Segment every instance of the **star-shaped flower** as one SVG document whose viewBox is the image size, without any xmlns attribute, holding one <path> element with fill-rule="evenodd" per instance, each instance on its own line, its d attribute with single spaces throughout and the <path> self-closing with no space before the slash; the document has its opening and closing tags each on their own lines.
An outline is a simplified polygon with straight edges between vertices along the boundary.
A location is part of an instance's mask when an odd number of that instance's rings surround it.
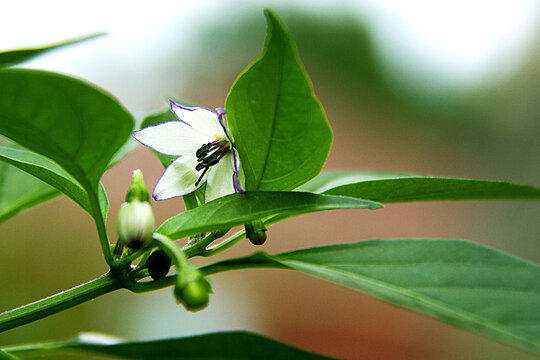
<svg viewBox="0 0 540 360">
<path fill-rule="evenodd" d="M 171 121 L 141 129 L 133 133 L 133 137 L 142 144 L 151 148 L 158 152 L 179 157 L 169 165 L 155 186 L 152 196 L 157 200 L 161 200 L 188 194 L 194 191 L 206 182 L 205 202 L 236 192 L 243 192 L 243 185 L 244 179 L 239 160 L 225 126 L 224 110 L 220 110 L 216 113 L 202 107 L 184 107 L 170 100 L 171 110 L 180 121 Z"/>
</svg>

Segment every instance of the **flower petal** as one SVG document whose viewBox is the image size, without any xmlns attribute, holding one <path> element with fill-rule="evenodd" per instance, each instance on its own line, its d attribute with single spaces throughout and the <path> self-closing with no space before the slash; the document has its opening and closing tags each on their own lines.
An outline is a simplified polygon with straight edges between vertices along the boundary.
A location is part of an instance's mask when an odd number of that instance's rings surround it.
<svg viewBox="0 0 540 360">
<path fill-rule="evenodd" d="M 238 154 L 235 149 L 232 149 L 233 155 L 233 163 L 235 175 L 234 174 L 233 182 L 236 192 L 240 193 L 244 193 L 245 191 L 245 175 L 241 166 L 240 161 Z"/>
<path fill-rule="evenodd" d="M 171 111 L 177 116 L 180 121 L 184 122 L 203 134 L 215 138 L 224 137 L 225 135 L 224 131 L 219 123 L 217 114 L 207 109 L 200 107 L 185 107 L 178 104 L 171 100 L 169 100 L 171 107 Z"/>
<path fill-rule="evenodd" d="M 234 158 L 232 153 L 228 153 L 215 165 L 209 169 L 207 184 L 205 192 L 205 203 L 215 199 L 235 192 L 234 181 L 235 172 L 234 169 Z"/>
<path fill-rule="evenodd" d="M 178 196 L 182 196 L 190 193 L 196 190 L 204 182 L 207 175 L 206 174 L 196 187 L 195 184 L 202 173 L 195 169 L 198 162 L 194 153 L 191 153 L 180 157 L 174 161 L 168 166 L 156 185 L 152 195 L 155 200 L 163 200 Z"/>
<path fill-rule="evenodd" d="M 182 155 L 190 153 L 194 153 L 203 145 L 211 142 L 215 140 L 214 138 L 203 134 L 190 126 L 180 121 L 171 121 L 145 128 L 133 132 L 132 136 L 142 144 L 151 148 L 161 153 L 169 155 Z"/>
</svg>

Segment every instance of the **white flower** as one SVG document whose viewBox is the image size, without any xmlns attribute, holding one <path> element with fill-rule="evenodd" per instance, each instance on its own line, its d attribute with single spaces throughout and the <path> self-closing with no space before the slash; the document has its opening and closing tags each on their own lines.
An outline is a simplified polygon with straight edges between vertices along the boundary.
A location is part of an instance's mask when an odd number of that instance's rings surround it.
<svg viewBox="0 0 540 360">
<path fill-rule="evenodd" d="M 238 157 L 223 123 L 225 111 L 220 111 L 219 115 L 207 109 L 199 107 L 184 107 L 170 100 L 171 110 L 180 121 L 171 121 L 156 125 L 147 127 L 133 133 L 133 137 L 141 143 L 162 154 L 180 156 L 168 166 L 155 187 L 152 196 L 157 200 L 161 200 L 188 194 L 194 191 L 206 182 L 205 202 L 236 192 L 242 192 L 244 180 Z"/>
</svg>

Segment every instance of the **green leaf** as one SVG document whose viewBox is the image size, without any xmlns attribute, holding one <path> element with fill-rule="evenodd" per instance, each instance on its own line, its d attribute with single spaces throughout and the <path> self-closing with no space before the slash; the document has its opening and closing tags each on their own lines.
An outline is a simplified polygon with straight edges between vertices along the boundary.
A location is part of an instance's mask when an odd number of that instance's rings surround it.
<svg viewBox="0 0 540 360">
<path fill-rule="evenodd" d="M 500 181 L 431 177 L 422 177 L 395 173 L 342 171 L 322 173 L 314 179 L 298 189 L 300 191 L 306 191 L 338 196 L 343 196 L 367 199 L 384 203 L 445 200 L 481 200 L 514 199 L 540 199 L 540 188 L 532 186 Z"/>
<path fill-rule="evenodd" d="M 305 351 L 256 334 L 246 332 L 236 331 L 207 334 L 189 337 L 146 341 L 123 341 L 100 334 L 82 334 L 77 338 L 63 342 L 56 342 L 15 346 L 5 348 L 10 354 L 22 356 L 50 356 L 67 353 L 94 353 L 117 357 L 133 359 L 150 359 L 154 360 L 181 359 L 229 359 L 233 360 L 266 358 L 279 359 L 321 360 L 330 358 Z"/>
<path fill-rule="evenodd" d="M 294 190 L 297 191 L 322 193 L 328 190 L 344 185 L 348 185 L 360 182 L 371 180 L 389 179 L 407 177 L 413 176 L 405 174 L 392 172 L 387 172 L 369 171 L 365 172 L 359 171 L 328 171 L 321 173 L 311 180 Z"/>
<path fill-rule="evenodd" d="M 90 205 L 86 191 L 81 187 L 79 183 L 68 174 L 58 165 L 44 157 L 30 151 L 12 146 L 0 146 L 0 160 L 1 160 L 26 172 L 47 183 L 67 195 L 85 210 L 91 213 Z"/>
<path fill-rule="evenodd" d="M 313 93 L 313 89 L 298 56 L 294 42 L 288 32 L 274 14 L 269 10 L 265 10 L 268 26 L 267 37 L 262 56 L 247 68 L 238 78 L 232 87 L 226 101 L 227 121 L 240 157 L 246 180 L 246 189 L 251 190 L 291 190 L 303 184 L 318 174 L 326 161 L 332 143 L 332 133 L 321 105 Z"/>
<path fill-rule="evenodd" d="M 38 56 L 46 52 L 65 46 L 85 41 L 105 34 L 99 33 L 69 40 L 59 43 L 46 46 L 33 48 L 12 50 L 4 51 L 0 52 L 0 68 L 12 66 L 26 61 Z"/>
<path fill-rule="evenodd" d="M 485 200 L 508 199 L 540 199 L 540 188 L 527 185 L 514 184 L 510 182 L 464 179 L 419 177 L 379 180 L 375 180 L 340 186 L 323 192 L 324 194 L 355 197 L 377 201 L 384 203 L 444 200 Z"/>
<path fill-rule="evenodd" d="M 237 225 L 244 224 L 251 220 L 262 219 L 269 216 L 279 214 L 281 218 L 285 218 L 313 212 L 337 209 L 378 209 L 382 206 L 375 202 L 344 197 L 339 197 L 297 192 L 247 192 L 243 194 L 233 194 L 217 199 L 186 212 L 180 214 L 167 220 L 158 228 L 158 232 L 171 238 L 176 239 L 205 232 L 225 230 Z"/>
<path fill-rule="evenodd" d="M 62 167 L 85 188 L 97 186 L 98 182 L 113 156 L 127 140 L 133 127 L 133 121 L 130 114 L 110 96 L 88 84 L 78 80 L 56 74 L 31 70 L 5 69 L 0 71 L 0 82 L 4 89 L 8 89 L 0 98 L 0 133 L 23 146 L 56 162 Z"/>
<path fill-rule="evenodd" d="M 0 350 L 0 359 L 5 360 L 16 360 L 20 359 L 20 358 L 13 355 L 7 353 L 1 349 Z"/>
<path fill-rule="evenodd" d="M 371 295 L 388 302 L 435 318 L 450 324 L 486 334 L 502 341 L 511 342 L 540 352 L 540 272 L 540 266 L 535 264 L 481 245 L 459 240 L 400 239 L 396 240 L 375 240 L 300 250 L 274 256 L 266 256 L 267 265 L 271 266 L 271 262 L 312 275 Z M 247 266 L 251 260 L 253 266 L 264 266 L 265 260 L 260 253 L 243 259 L 231 260 L 231 264 L 243 261 Z M 224 269 L 227 264 L 226 260 L 220 264 Z"/>
<path fill-rule="evenodd" d="M 6 163 L 0 162 L 0 222 L 4 221 L 15 215 L 21 211 L 58 196 L 60 192 L 36 178 Z"/>
<path fill-rule="evenodd" d="M 55 163 L 37 154 L 21 148 L 14 144 L 0 146 L 0 161 L 6 162 L 0 168 L 0 182 L 1 190 L 4 195 L 0 201 L 0 222 L 5 220 L 23 210 L 41 203 L 60 195 L 54 188 L 67 195 L 92 216 L 92 211 L 87 192 L 74 179 Z M 109 204 L 104 188 L 100 183 L 99 191 L 97 196 L 102 216 L 106 220 Z M 24 173 L 13 168 L 17 168 L 25 172 Z"/>
</svg>

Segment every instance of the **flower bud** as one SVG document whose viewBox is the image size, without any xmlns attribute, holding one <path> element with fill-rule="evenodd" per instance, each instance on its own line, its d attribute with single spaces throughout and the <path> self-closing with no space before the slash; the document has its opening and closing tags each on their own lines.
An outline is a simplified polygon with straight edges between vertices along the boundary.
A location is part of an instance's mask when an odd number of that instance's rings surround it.
<svg viewBox="0 0 540 360">
<path fill-rule="evenodd" d="M 117 225 L 117 232 L 121 241 L 128 247 L 132 249 L 139 249 L 145 247 L 151 242 L 153 233 L 155 229 L 155 221 L 152 209 L 149 202 L 142 202 L 138 200 L 133 200 L 122 204 L 119 210 Z"/>
<path fill-rule="evenodd" d="M 144 183 L 142 172 L 138 169 L 133 172 L 131 185 L 126 195 L 126 203 L 134 200 L 138 200 L 142 202 L 150 202 L 150 198 L 149 193 Z"/>
<path fill-rule="evenodd" d="M 149 275 L 155 280 L 163 278 L 168 274 L 171 264 L 171 260 L 162 250 L 158 250 L 153 252 L 147 260 L 146 265 L 147 263 Z"/>
<path fill-rule="evenodd" d="M 187 310 L 192 311 L 198 311 L 203 309 L 208 305 L 209 299 L 209 294 L 211 290 L 210 284 L 198 270 L 193 269 L 187 274 L 180 272 L 178 275 L 178 281 L 174 289 L 174 294 L 178 303 L 182 303 Z"/>
<path fill-rule="evenodd" d="M 246 237 L 249 239 L 252 244 L 257 245 L 263 245 L 267 238 L 266 232 L 267 230 L 262 220 L 256 220 L 258 221 L 253 221 L 249 223 L 245 224 Z"/>
</svg>

